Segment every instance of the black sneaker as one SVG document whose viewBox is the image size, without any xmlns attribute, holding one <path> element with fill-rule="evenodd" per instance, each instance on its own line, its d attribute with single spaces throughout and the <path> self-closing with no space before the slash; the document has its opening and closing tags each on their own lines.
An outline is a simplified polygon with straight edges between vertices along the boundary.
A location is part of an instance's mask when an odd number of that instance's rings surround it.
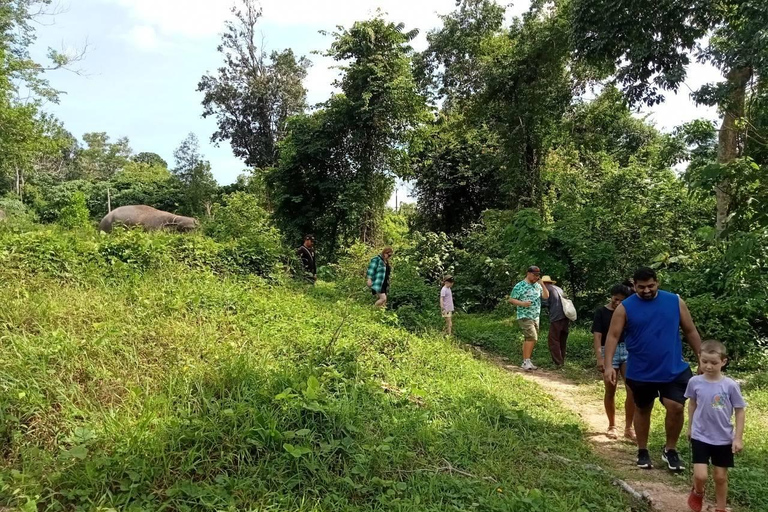
<svg viewBox="0 0 768 512">
<path fill-rule="evenodd" d="M 637 459 L 637 467 L 644 469 L 652 469 L 653 466 L 648 449 L 639 449 Z"/>
<path fill-rule="evenodd" d="M 677 450 L 668 450 L 664 447 L 662 455 L 662 459 L 668 466 L 669 470 L 676 472 L 684 470 L 685 468 L 680 459 Z"/>
</svg>

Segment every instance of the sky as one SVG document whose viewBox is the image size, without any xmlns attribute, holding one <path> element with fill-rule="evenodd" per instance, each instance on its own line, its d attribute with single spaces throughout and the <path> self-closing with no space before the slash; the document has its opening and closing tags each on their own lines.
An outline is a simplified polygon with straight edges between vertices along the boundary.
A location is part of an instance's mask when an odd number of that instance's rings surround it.
<svg viewBox="0 0 768 512">
<path fill-rule="evenodd" d="M 157 153 L 173 165 L 173 151 L 191 131 L 200 139 L 202 152 L 211 163 L 214 176 L 220 184 L 232 183 L 246 168 L 225 142 L 216 148 L 209 140 L 216 127 L 215 118 L 202 119 L 201 93 L 196 92 L 199 79 L 206 73 L 214 73 L 221 63 L 221 56 L 216 49 L 234 0 L 61 0 L 59 13 L 39 25 L 35 54 L 43 56 L 47 47 L 75 50 L 87 44 L 86 58 L 77 65 L 80 75 L 60 70 L 48 75 L 52 85 L 65 93 L 58 104 L 47 104 L 45 109 L 55 114 L 76 137 L 89 132 L 107 132 L 111 138 L 128 137 L 135 152 L 148 151 Z M 370 17 L 380 7 L 389 19 L 405 23 L 407 29 L 418 28 L 421 32 L 413 44 L 416 51 L 426 48 L 426 33 L 440 25 L 438 14 L 447 14 L 455 8 L 455 0 L 262 0 L 263 16 L 260 24 L 267 50 L 292 48 L 297 55 L 307 55 L 313 63 L 305 82 L 310 105 L 325 101 L 333 91 L 332 83 L 338 72 L 332 60 L 312 53 L 325 50 L 333 39 L 318 33 Z M 689 90 L 719 78 L 719 71 L 699 64 L 691 66 L 686 84 L 678 94 L 668 94 L 666 104 L 642 112 L 662 130 L 669 130 L 682 123 L 697 118 L 717 119 L 715 110 L 695 106 L 689 97 Z M 519 15 L 527 9 L 530 0 L 521 0 L 510 7 L 509 16 Z M 398 184 L 400 201 L 412 201 L 407 185 Z"/>
</svg>

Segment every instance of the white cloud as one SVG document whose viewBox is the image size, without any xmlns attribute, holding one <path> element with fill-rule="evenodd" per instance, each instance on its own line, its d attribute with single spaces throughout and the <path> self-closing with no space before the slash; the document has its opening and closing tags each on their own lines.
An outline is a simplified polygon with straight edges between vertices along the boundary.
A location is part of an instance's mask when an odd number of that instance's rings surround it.
<svg viewBox="0 0 768 512">
<path fill-rule="evenodd" d="M 445 14 L 455 10 L 455 0 L 262 0 L 263 22 L 285 27 L 305 27 L 313 29 L 333 29 L 338 25 L 349 25 L 355 21 L 369 17 L 380 7 L 390 19 L 404 22 L 408 29 L 419 28 L 423 34 L 439 24 L 437 13 Z M 240 4 L 240 0 L 101 0 L 106 2 L 120 5 L 127 9 L 131 17 L 136 23 L 154 26 L 161 34 L 193 37 L 204 37 L 220 33 L 233 5 Z M 515 15 L 524 12 L 531 0 L 522 0 L 510 9 Z"/>
<path fill-rule="evenodd" d="M 160 41 L 154 28 L 148 25 L 136 25 L 125 35 L 126 39 L 139 49 L 147 51 L 152 51 L 158 49 L 160 45 Z"/>
</svg>

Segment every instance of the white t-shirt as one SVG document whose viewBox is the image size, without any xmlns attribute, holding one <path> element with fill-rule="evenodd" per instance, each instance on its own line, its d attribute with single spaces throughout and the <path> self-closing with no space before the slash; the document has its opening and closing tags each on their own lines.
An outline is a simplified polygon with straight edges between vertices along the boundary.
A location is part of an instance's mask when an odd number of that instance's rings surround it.
<svg viewBox="0 0 768 512">
<path fill-rule="evenodd" d="M 449 288 L 444 286 L 441 290 L 441 295 L 443 307 L 443 312 L 454 312 L 454 304 L 452 294 L 452 290 Z"/>
</svg>

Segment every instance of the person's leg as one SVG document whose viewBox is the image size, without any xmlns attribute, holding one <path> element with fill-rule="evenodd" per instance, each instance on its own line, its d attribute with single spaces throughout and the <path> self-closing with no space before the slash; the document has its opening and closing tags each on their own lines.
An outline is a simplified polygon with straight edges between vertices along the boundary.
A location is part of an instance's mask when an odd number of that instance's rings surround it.
<svg viewBox="0 0 768 512">
<path fill-rule="evenodd" d="M 452 315 L 448 315 L 446 318 L 447 328 L 447 332 L 448 336 L 451 336 L 452 334 Z"/>
<path fill-rule="evenodd" d="M 609 424 L 609 428 L 615 427 L 615 400 L 616 386 L 605 382 L 604 402 L 604 406 L 608 420 Z"/>
<path fill-rule="evenodd" d="M 538 337 L 538 323 L 533 319 L 520 319 L 518 322 L 524 336 L 523 353 L 523 362 L 530 360 Z"/>
<path fill-rule="evenodd" d="M 651 404 L 644 407 L 637 406 L 635 410 L 634 419 L 634 425 L 636 436 L 638 449 L 647 449 L 650 428 L 652 411 L 653 411 L 653 401 Z"/>
<path fill-rule="evenodd" d="M 563 359 L 560 346 L 561 329 L 560 322 L 556 321 L 557 322 L 550 322 L 548 337 L 548 345 L 552 360 L 555 365 L 559 366 L 563 364 Z"/>
<path fill-rule="evenodd" d="M 566 346 L 569 333 L 570 321 L 568 318 L 562 320 L 562 329 L 560 337 L 560 350 L 563 362 L 564 364 L 566 357 Z"/>
<path fill-rule="evenodd" d="M 668 398 L 663 398 L 662 402 L 666 410 L 665 426 L 666 438 L 666 443 L 665 448 L 668 450 L 676 450 L 677 445 L 684 423 L 684 404 L 680 403 Z"/>
<path fill-rule="evenodd" d="M 634 441 L 636 438 L 633 425 L 635 410 L 634 396 L 632 390 L 626 383 L 626 363 L 622 363 L 618 369 L 618 370 L 625 384 L 626 396 L 624 409 L 625 411 L 625 429 L 624 433 L 625 437 Z"/>
<path fill-rule="evenodd" d="M 633 398 L 635 405 L 635 413 L 633 419 L 636 434 L 638 450 L 647 450 L 647 446 L 651 421 L 651 417 L 655 401 L 659 393 L 657 383 L 641 382 L 630 379 L 626 379 L 626 384 L 633 394 Z"/>
<path fill-rule="evenodd" d="M 688 382 L 693 375 L 689 367 L 688 369 L 680 374 L 673 382 L 667 383 L 660 388 L 660 394 L 663 404 L 666 409 L 665 429 L 666 433 L 666 444 L 665 448 L 668 450 L 676 450 L 677 443 L 684 424 L 685 410 L 685 393 Z"/>
<path fill-rule="evenodd" d="M 706 485 L 708 477 L 708 465 L 704 463 L 694 463 L 693 478 L 693 489 L 698 495 L 703 496 L 705 492 Z"/>
<path fill-rule="evenodd" d="M 378 299 L 375 304 L 376 307 L 383 308 L 386 306 L 387 297 L 387 293 L 381 293 L 378 295 Z"/>
<path fill-rule="evenodd" d="M 716 510 L 725 510 L 726 506 L 728 489 L 728 472 L 727 468 L 715 466 L 713 466 L 713 479 L 715 483 L 716 501 Z"/>
</svg>

